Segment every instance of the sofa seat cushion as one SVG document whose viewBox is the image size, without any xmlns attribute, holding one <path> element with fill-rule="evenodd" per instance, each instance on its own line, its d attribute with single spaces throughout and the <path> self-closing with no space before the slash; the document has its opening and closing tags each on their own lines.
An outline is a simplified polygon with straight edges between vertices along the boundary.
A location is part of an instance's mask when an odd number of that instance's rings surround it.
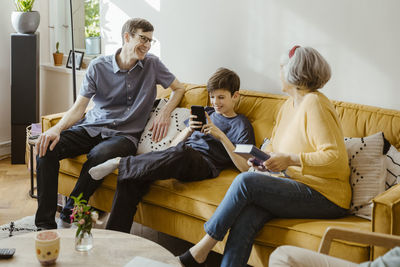
<svg viewBox="0 0 400 267">
<path fill-rule="evenodd" d="M 232 169 L 222 171 L 218 178 L 204 180 L 197 182 L 180 182 L 175 179 L 171 179 L 160 181 L 156 181 L 152 186 L 148 194 L 144 196 L 143 201 L 166 208 L 178 211 L 182 213 L 194 216 L 200 219 L 207 220 L 210 218 L 221 201 L 233 180 L 239 172 Z M 82 165 L 86 160 L 86 155 L 81 155 L 71 159 L 65 159 L 60 162 L 60 172 L 66 174 L 70 175 L 76 178 L 79 176 Z M 103 182 L 102 186 L 114 190 L 116 189 L 116 180 L 119 170 L 115 170 L 112 174 L 108 175 Z"/>
<path fill-rule="evenodd" d="M 81 169 L 83 164 L 87 159 L 86 153 L 85 155 L 81 155 L 74 158 L 70 158 L 64 159 L 60 161 L 60 173 L 66 174 L 74 177 L 77 178 L 79 177 Z M 106 177 L 102 185 L 103 186 L 107 187 L 107 188 L 115 190 L 116 188 L 116 180 L 118 173 L 118 172 L 117 168 L 114 172 Z"/>
<path fill-rule="evenodd" d="M 231 169 L 222 171 L 220 175 L 216 178 L 195 182 L 181 182 L 174 179 L 171 179 L 155 182 L 148 193 L 143 197 L 143 202 L 159 206 L 198 218 L 206 222 L 210 218 L 221 201 L 233 180 L 239 173 L 238 171 Z"/>
<path fill-rule="evenodd" d="M 221 201 L 233 180 L 239 173 L 237 170 L 231 169 L 221 171 L 221 174 L 216 178 L 195 182 L 182 182 L 172 179 L 157 181 L 153 184 L 149 193 L 143 197 L 143 201 L 145 202 L 199 218 L 205 221 L 210 218 Z M 324 220 L 302 219 L 275 219 L 268 223 L 268 228 L 264 228 L 260 235 L 274 236 L 270 234 L 278 232 L 282 229 L 286 229 L 297 232 L 304 232 L 320 238 L 326 227 L 330 225 L 348 227 L 362 230 L 371 231 L 370 221 L 353 216 L 349 216 L 340 219 Z M 60 172 L 71 175 L 78 178 L 82 164 L 86 159 L 86 155 L 82 155 L 72 159 L 66 159 L 61 161 Z M 118 170 L 115 170 L 112 174 L 107 176 L 102 185 L 110 189 L 115 189 Z M 275 240 L 271 239 L 271 244 L 276 245 L 284 244 L 284 240 Z M 286 235 L 274 234 L 283 238 Z M 268 240 L 263 237 L 262 240 Z"/>
<path fill-rule="evenodd" d="M 371 230 L 371 225 L 369 221 L 365 219 L 351 215 L 337 219 L 273 219 L 266 224 L 257 236 L 255 242 L 259 244 L 276 247 L 281 245 L 288 244 L 313 249 L 318 248 L 321 239 L 327 227 L 331 226 L 348 228 L 370 232 Z M 366 247 L 369 245 L 359 245 L 362 247 Z M 342 243 L 351 243 L 349 242 L 343 241 Z"/>
</svg>

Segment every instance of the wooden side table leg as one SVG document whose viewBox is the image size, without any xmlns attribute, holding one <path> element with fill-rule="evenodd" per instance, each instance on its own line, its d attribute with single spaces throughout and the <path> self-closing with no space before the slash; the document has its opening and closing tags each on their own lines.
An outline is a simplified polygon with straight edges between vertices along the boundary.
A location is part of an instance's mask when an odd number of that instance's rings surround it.
<svg viewBox="0 0 400 267">
<path fill-rule="evenodd" d="M 35 198 L 37 198 L 37 195 L 34 194 L 34 189 L 35 191 L 36 187 L 34 187 L 34 172 L 33 167 L 34 169 L 33 158 L 33 148 L 34 144 L 29 144 L 30 148 L 30 172 L 31 184 L 31 188 L 29 192 L 30 197 Z"/>
</svg>

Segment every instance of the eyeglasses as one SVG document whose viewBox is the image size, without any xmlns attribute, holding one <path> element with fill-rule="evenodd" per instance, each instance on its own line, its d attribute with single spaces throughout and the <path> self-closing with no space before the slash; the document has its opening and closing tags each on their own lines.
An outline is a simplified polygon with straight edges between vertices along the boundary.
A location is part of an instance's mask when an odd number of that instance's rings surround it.
<svg viewBox="0 0 400 267">
<path fill-rule="evenodd" d="M 140 34 L 137 34 L 135 31 L 135 35 L 136 33 L 139 37 L 140 43 L 145 44 L 148 42 L 150 42 L 151 45 L 153 45 L 157 42 L 156 41 L 155 39 L 152 39 Z"/>
</svg>

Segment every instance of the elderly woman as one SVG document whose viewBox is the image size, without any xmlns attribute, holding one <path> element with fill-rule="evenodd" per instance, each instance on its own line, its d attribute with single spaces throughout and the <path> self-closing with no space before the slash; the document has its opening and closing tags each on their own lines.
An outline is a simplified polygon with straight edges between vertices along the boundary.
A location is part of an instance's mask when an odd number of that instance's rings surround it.
<svg viewBox="0 0 400 267">
<path fill-rule="evenodd" d="M 294 46 L 283 59 L 281 70 L 282 91 L 288 94 L 289 98 L 280 109 L 270 143 L 266 150 L 271 157 L 260 166 L 252 166 L 252 160 L 248 163 L 257 171 L 241 173 L 236 177 L 219 206 L 211 218 L 204 226 L 206 234 L 201 241 L 178 258 L 184 266 L 201 266 L 211 249 L 230 231 L 225 248 L 221 266 L 246 266 L 255 236 L 266 222 L 274 218 L 337 218 L 345 215 L 350 204 L 351 196 L 348 161 L 341 125 L 336 112 L 328 98 L 318 91 L 330 79 L 331 73 L 329 64 L 314 48 Z"/>
</svg>

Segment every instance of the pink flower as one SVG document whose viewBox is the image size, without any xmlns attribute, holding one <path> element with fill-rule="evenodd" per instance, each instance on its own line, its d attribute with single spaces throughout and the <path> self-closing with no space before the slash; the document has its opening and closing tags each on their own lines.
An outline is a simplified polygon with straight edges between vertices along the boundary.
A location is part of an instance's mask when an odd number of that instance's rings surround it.
<svg viewBox="0 0 400 267">
<path fill-rule="evenodd" d="M 81 219 L 81 221 L 80 219 L 78 223 L 81 225 L 83 225 L 85 223 L 85 219 Z"/>
</svg>

